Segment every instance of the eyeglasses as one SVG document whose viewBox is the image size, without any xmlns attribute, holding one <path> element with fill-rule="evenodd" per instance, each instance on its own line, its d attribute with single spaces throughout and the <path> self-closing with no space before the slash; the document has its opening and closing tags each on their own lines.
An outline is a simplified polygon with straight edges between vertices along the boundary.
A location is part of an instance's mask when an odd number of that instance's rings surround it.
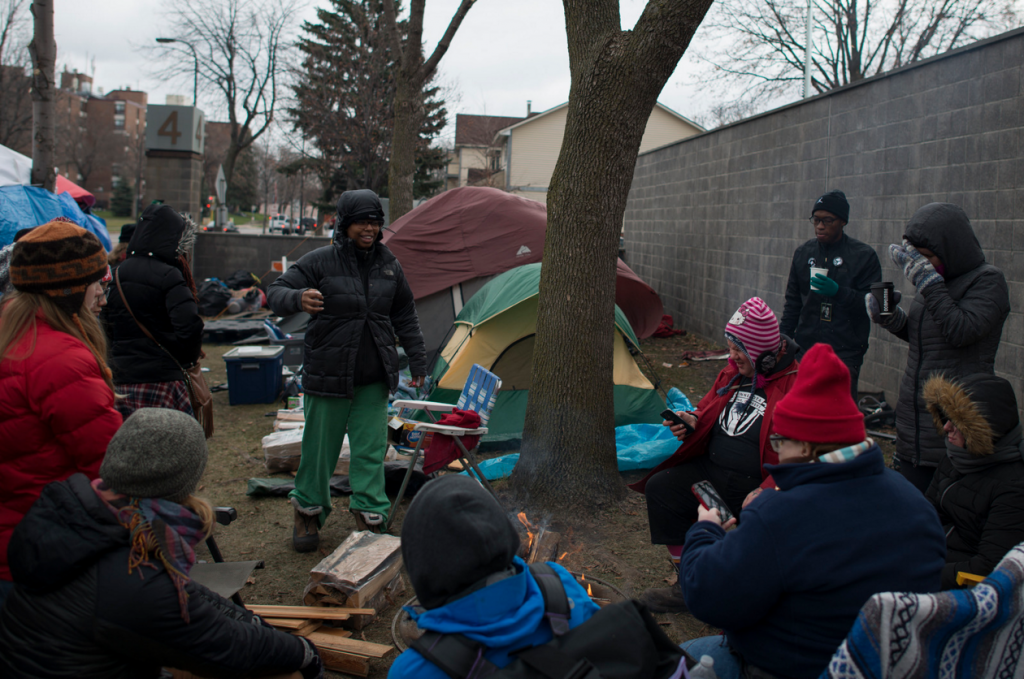
<svg viewBox="0 0 1024 679">
<path fill-rule="evenodd" d="M 781 452 L 782 442 L 790 439 L 777 434 L 772 434 L 769 438 L 770 445 L 773 451 L 777 453 Z"/>
<path fill-rule="evenodd" d="M 362 228 L 370 227 L 378 230 L 382 228 L 382 223 L 373 221 L 354 221 L 351 226 L 356 226 Z"/>
<path fill-rule="evenodd" d="M 839 221 L 837 218 L 831 217 L 821 217 L 813 216 L 808 219 L 813 225 L 824 224 L 826 227 L 830 227 L 834 224 Z"/>
</svg>

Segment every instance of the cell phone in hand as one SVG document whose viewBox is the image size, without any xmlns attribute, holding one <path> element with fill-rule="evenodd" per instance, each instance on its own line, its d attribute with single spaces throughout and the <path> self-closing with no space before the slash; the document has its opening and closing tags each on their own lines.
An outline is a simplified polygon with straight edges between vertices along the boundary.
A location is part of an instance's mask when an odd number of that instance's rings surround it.
<svg viewBox="0 0 1024 679">
<path fill-rule="evenodd" d="M 735 517 L 719 494 L 710 482 L 711 481 L 703 480 L 692 485 L 691 490 L 706 510 L 718 509 L 723 524 Z"/>
<path fill-rule="evenodd" d="M 670 409 L 666 409 L 661 414 L 663 419 L 685 427 L 687 434 L 693 433 L 696 430 L 678 414 Z"/>
</svg>

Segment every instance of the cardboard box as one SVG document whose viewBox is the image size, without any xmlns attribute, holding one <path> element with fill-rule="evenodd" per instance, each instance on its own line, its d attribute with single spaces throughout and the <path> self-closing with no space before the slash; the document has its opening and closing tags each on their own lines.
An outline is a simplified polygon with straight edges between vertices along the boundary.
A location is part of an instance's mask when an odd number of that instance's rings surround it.
<svg viewBox="0 0 1024 679">
<path fill-rule="evenodd" d="M 395 416 L 389 419 L 388 441 L 395 447 L 415 448 L 420 439 L 424 438 L 421 451 L 425 451 L 430 445 L 433 436 L 433 432 L 414 431 L 414 427 L 422 422 L 410 419 Z"/>
</svg>

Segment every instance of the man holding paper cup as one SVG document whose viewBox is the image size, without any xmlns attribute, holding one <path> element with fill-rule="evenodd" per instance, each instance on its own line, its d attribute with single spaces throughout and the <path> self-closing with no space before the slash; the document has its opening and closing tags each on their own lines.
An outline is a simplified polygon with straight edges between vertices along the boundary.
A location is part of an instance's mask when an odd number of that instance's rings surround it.
<svg viewBox="0 0 1024 679">
<path fill-rule="evenodd" d="M 859 373 L 868 345 L 871 323 L 864 310 L 864 295 L 869 292 L 872 284 L 881 281 L 881 267 L 877 254 L 872 247 L 845 234 L 844 229 L 849 219 L 849 204 L 843 191 L 833 190 L 821 196 L 813 205 L 810 219 L 815 236 L 797 248 L 794 254 L 785 296 L 785 304 L 781 325 L 782 333 L 792 337 L 804 352 L 816 343 L 829 344 L 850 371 L 852 396 L 856 402 Z"/>
</svg>

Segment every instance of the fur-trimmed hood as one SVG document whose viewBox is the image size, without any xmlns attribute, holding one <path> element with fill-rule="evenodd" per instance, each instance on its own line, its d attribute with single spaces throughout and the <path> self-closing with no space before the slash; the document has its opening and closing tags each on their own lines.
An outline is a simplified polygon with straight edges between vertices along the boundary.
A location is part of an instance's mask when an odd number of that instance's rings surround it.
<svg viewBox="0 0 1024 679">
<path fill-rule="evenodd" d="M 983 374 L 974 374 L 961 379 L 950 380 L 939 373 L 930 377 L 924 385 L 923 395 L 936 427 L 944 438 L 943 419 L 951 420 L 964 437 L 966 450 L 973 455 L 988 455 L 993 453 L 997 442 L 1018 425 L 1019 419 L 1016 400 L 1012 387 L 1008 381 L 995 375 Z"/>
</svg>

